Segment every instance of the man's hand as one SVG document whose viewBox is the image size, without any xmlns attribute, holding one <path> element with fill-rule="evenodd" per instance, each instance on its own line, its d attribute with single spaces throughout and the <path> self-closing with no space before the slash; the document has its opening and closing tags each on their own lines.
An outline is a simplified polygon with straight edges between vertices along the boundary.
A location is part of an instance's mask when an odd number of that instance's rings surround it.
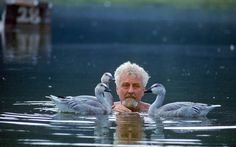
<svg viewBox="0 0 236 147">
<path fill-rule="evenodd" d="M 125 105 L 119 104 L 115 104 L 112 106 L 112 110 L 118 112 L 132 112 L 132 111 L 124 106 Z"/>
</svg>

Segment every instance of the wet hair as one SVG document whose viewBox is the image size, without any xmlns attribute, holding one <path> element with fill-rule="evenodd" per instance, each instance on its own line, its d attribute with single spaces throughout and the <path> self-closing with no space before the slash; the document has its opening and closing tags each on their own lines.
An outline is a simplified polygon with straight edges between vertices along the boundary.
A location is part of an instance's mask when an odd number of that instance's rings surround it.
<svg viewBox="0 0 236 147">
<path fill-rule="evenodd" d="M 116 86 L 118 86 L 120 81 L 120 77 L 123 73 L 127 73 L 128 75 L 135 76 L 139 76 L 143 79 L 142 83 L 145 88 L 149 79 L 150 78 L 148 74 L 143 68 L 138 65 L 134 63 L 132 63 L 129 61 L 128 61 L 122 64 L 115 70 L 114 74 Z"/>
</svg>

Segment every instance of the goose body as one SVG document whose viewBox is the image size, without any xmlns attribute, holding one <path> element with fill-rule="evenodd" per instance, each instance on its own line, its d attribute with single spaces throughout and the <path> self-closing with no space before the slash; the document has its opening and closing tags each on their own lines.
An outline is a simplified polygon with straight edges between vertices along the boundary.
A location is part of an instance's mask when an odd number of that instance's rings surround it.
<svg viewBox="0 0 236 147">
<path fill-rule="evenodd" d="M 166 91 L 164 86 L 161 84 L 160 84 L 156 83 L 158 84 L 153 84 L 149 89 L 144 92 L 147 93 L 152 93 L 157 95 L 156 99 L 150 107 L 148 113 L 149 115 L 163 117 L 203 117 L 207 115 L 208 113 L 208 112 L 217 107 L 220 107 L 220 105 L 210 105 L 202 103 L 186 102 L 175 102 L 164 105 L 162 105 L 164 101 Z"/>
<path fill-rule="evenodd" d="M 99 83 L 95 88 L 95 98 L 79 98 L 75 99 L 74 97 L 64 97 L 66 98 L 58 97 L 53 95 L 47 96 L 46 97 L 52 100 L 56 105 L 60 112 L 72 112 L 84 115 L 88 115 L 105 114 L 110 114 L 112 110 L 111 105 L 108 100 L 112 98 L 107 98 L 104 93 L 106 92 L 110 93 L 111 92 L 107 85 L 103 83 Z"/>
</svg>

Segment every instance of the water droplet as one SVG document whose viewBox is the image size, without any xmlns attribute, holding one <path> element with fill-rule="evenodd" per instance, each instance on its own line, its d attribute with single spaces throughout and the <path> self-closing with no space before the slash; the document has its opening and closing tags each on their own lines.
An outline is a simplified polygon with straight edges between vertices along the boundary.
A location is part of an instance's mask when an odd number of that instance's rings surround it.
<svg viewBox="0 0 236 147">
<path fill-rule="evenodd" d="M 91 24 L 92 27 L 95 27 L 99 24 L 95 21 L 93 21 Z"/>
<path fill-rule="evenodd" d="M 222 65 L 218 67 L 221 69 L 225 69 L 225 66 Z"/>
<path fill-rule="evenodd" d="M 168 37 L 163 37 L 162 40 L 162 42 L 166 43 L 168 39 L 166 38 Z"/>
<path fill-rule="evenodd" d="M 152 35 L 156 36 L 157 34 L 157 30 L 152 30 Z"/>
<path fill-rule="evenodd" d="M 233 51 L 235 50 L 235 47 L 232 43 L 230 46 L 230 50 Z"/>
<path fill-rule="evenodd" d="M 104 4 L 105 7 L 110 7 L 111 6 L 111 2 L 109 1 L 105 1 Z"/>
</svg>

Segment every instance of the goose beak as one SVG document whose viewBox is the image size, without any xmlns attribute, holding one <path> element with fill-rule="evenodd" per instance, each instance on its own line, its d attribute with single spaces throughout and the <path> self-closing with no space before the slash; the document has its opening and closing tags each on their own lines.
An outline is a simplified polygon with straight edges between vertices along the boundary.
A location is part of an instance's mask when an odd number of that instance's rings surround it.
<svg viewBox="0 0 236 147">
<path fill-rule="evenodd" d="M 111 92 L 111 89 L 107 88 L 103 91 L 107 92 Z"/>
<path fill-rule="evenodd" d="M 152 90 L 150 88 L 146 90 L 145 89 L 144 93 L 152 93 Z"/>
<path fill-rule="evenodd" d="M 115 78 L 113 77 L 109 80 L 111 81 L 115 81 Z"/>
</svg>

